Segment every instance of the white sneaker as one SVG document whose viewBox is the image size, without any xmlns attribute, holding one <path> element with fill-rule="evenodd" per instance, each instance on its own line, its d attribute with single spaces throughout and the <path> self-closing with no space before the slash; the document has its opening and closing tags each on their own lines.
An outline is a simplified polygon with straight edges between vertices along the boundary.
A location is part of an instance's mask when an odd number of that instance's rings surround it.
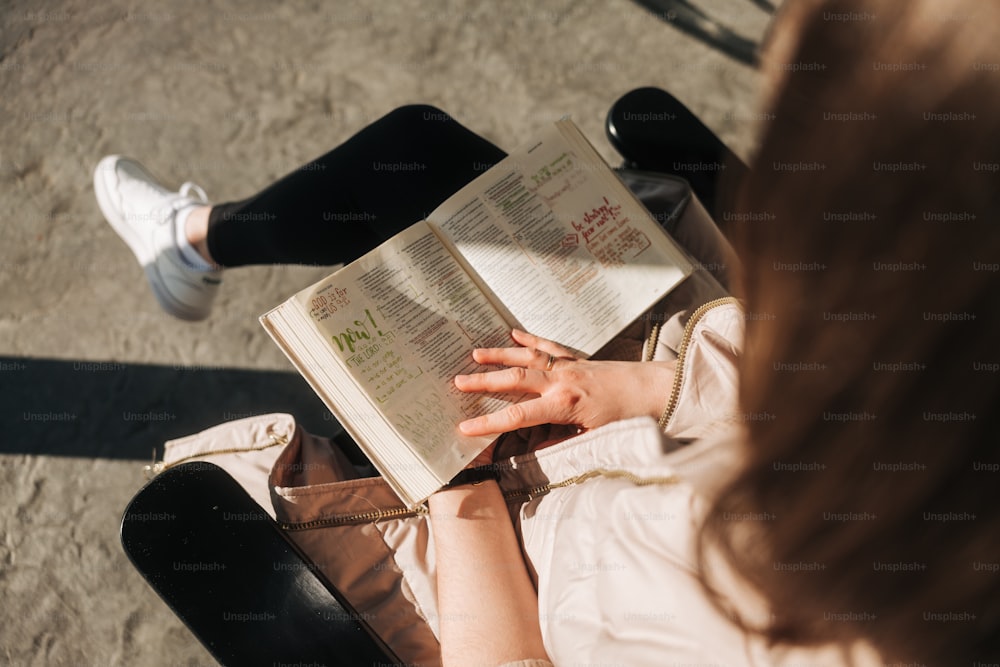
<svg viewBox="0 0 1000 667">
<path fill-rule="evenodd" d="M 192 183 L 185 183 L 177 193 L 164 188 L 138 161 L 114 154 L 102 159 L 94 170 L 94 187 L 99 206 L 106 219 L 131 250 L 142 267 L 160 305 L 169 314 L 184 320 L 201 320 L 208 316 L 221 282 L 221 270 L 199 270 L 187 264 L 177 246 L 175 228 L 177 212 L 189 206 L 208 204 L 204 190 Z"/>
</svg>

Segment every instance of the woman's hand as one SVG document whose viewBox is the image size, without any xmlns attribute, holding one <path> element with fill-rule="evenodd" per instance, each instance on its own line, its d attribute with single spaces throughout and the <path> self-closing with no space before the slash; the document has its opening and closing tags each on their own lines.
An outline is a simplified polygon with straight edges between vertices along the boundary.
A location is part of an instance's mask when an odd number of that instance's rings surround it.
<svg viewBox="0 0 1000 667">
<path fill-rule="evenodd" d="M 632 362 L 579 360 L 567 349 L 553 342 L 515 329 L 511 336 L 521 347 L 476 349 L 472 356 L 479 364 L 508 366 L 503 370 L 455 376 L 456 388 L 466 392 L 524 393 L 536 396 L 496 412 L 461 422 L 458 427 L 464 435 L 474 436 L 504 433 L 521 428 L 543 424 L 571 424 L 585 430 L 626 418 L 647 415 L 657 419 L 663 411 L 673 382 L 674 362 Z"/>
</svg>

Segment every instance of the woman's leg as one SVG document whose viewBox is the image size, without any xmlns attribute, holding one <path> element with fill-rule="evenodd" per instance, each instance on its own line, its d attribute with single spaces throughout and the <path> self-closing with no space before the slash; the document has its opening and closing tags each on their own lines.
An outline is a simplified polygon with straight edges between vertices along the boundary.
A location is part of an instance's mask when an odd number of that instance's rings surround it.
<svg viewBox="0 0 1000 667">
<path fill-rule="evenodd" d="M 326 265 L 349 262 L 427 215 L 441 202 L 505 156 L 504 152 L 432 106 L 413 105 L 399 108 L 359 132 L 343 144 L 245 200 L 213 206 L 207 217 L 207 250 L 211 260 L 224 267 L 263 264 L 286 263 Z"/>
<path fill-rule="evenodd" d="M 266 263 L 335 264 L 352 260 L 423 217 L 442 201 L 506 155 L 501 150 L 466 129 L 438 109 L 427 106 L 405 106 L 387 115 L 321 158 L 306 165 L 245 201 L 210 206 L 201 188 L 186 182 L 177 193 L 162 185 L 141 163 L 121 155 L 106 155 L 94 170 L 94 190 L 102 213 L 142 266 L 156 298 L 167 312 L 182 319 L 199 320 L 208 316 L 222 281 L 221 267 Z"/>
</svg>

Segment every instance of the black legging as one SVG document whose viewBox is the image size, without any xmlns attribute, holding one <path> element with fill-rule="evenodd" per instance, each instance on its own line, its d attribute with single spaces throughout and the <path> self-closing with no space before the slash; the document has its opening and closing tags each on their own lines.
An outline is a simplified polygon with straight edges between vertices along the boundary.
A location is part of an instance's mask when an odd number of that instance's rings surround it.
<svg viewBox="0 0 1000 667">
<path fill-rule="evenodd" d="M 507 155 L 503 151 L 432 106 L 412 105 L 396 109 L 313 162 L 307 164 L 248 199 L 214 206 L 209 218 L 208 249 L 214 260 L 225 267 L 259 264 L 310 264 L 327 265 L 350 262 L 425 216 L 449 196 Z"/>
</svg>

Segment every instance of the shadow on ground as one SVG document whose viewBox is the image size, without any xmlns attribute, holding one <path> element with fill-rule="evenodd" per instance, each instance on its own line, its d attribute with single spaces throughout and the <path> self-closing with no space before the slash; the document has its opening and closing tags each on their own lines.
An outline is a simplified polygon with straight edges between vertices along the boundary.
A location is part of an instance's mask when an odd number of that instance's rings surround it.
<svg viewBox="0 0 1000 667">
<path fill-rule="evenodd" d="M 339 425 L 307 384 L 297 373 L 225 368 L 152 365 L 0 356 L 0 402 L 8 429 L 0 441 L 0 454 L 19 454 L 116 459 L 151 460 L 154 447 L 160 457 L 163 441 L 197 432 L 220 423 L 268 412 L 290 412 L 311 433 L 332 436 L 341 430 Z"/>
</svg>

